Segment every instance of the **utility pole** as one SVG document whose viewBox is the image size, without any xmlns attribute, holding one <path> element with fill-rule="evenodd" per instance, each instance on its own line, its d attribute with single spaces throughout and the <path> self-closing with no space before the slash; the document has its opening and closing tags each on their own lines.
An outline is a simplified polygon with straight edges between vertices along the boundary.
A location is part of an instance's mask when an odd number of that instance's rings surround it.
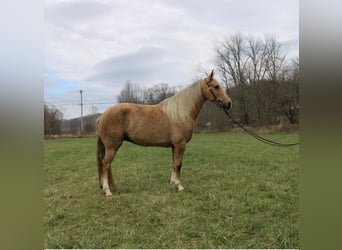
<svg viewBox="0 0 342 250">
<path fill-rule="evenodd" d="M 81 90 L 80 89 L 81 103 L 81 112 L 80 127 L 80 135 L 83 135 L 83 99 L 82 95 L 83 91 Z"/>
</svg>

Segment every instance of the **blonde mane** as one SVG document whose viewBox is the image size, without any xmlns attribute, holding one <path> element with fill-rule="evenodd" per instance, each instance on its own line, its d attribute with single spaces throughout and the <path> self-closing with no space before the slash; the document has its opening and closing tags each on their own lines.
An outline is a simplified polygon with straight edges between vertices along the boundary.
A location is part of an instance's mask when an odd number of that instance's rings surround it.
<svg viewBox="0 0 342 250">
<path fill-rule="evenodd" d="M 177 122 L 184 122 L 190 119 L 193 119 L 192 115 L 197 111 L 201 109 L 204 101 L 204 96 L 203 98 L 200 85 L 200 81 L 198 81 L 185 88 L 173 96 L 164 100 L 158 104 L 162 106 L 162 107 L 165 112 L 168 116 L 168 117 Z"/>
</svg>

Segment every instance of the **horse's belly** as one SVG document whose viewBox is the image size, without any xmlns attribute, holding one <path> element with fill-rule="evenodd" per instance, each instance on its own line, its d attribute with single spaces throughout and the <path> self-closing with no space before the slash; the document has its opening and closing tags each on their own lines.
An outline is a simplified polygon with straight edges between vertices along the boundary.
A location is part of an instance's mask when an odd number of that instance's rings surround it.
<svg viewBox="0 0 342 250">
<path fill-rule="evenodd" d="M 158 146 L 167 147 L 171 146 L 171 142 L 170 137 L 166 131 L 160 131 L 147 128 L 141 128 L 143 129 L 138 129 L 129 133 L 126 134 L 125 140 L 132 142 L 138 145 L 145 146 Z"/>
</svg>

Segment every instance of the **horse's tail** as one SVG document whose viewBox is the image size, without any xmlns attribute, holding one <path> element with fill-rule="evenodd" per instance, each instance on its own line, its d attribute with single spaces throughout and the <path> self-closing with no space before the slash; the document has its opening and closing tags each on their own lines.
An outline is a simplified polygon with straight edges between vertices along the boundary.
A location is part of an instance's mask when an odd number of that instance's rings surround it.
<svg viewBox="0 0 342 250">
<path fill-rule="evenodd" d="M 102 188 L 102 174 L 103 164 L 103 160 L 105 153 L 105 148 L 103 142 L 98 133 L 97 140 L 97 150 L 96 155 L 97 161 L 97 165 L 99 180 L 100 188 Z M 101 117 L 99 117 L 96 122 L 96 130 L 98 129 L 98 125 L 100 118 Z"/>
<path fill-rule="evenodd" d="M 97 159 L 97 165 L 99 180 L 100 188 L 102 188 L 102 180 L 101 182 L 102 177 L 100 176 L 102 176 L 103 160 L 105 153 L 105 148 L 103 143 L 100 137 L 101 136 L 98 136 L 97 141 L 97 155 L 96 153 Z"/>
</svg>

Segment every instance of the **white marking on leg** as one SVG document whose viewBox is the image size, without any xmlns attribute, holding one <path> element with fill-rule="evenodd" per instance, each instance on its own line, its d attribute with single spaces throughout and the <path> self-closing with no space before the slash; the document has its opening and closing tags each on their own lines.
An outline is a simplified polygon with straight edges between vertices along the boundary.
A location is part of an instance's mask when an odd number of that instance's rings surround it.
<svg viewBox="0 0 342 250">
<path fill-rule="evenodd" d="M 171 177 L 170 182 L 170 184 L 174 184 L 176 179 L 176 174 L 174 170 L 172 169 Z"/>
<path fill-rule="evenodd" d="M 178 190 L 179 192 L 184 190 L 184 188 L 181 184 L 180 180 L 177 177 L 177 176 L 176 172 L 172 169 L 171 177 L 170 182 L 170 184 L 175 184 L 173 185 L 177 188 L 177 192 Z"/>
<path fill-rule="evenodd" d="M 108 181 L 108 173 L 106 170 L 105 173 L 103 175 L 103 191 L 105 192 L 105 196 L 112 196 L 112 193 L 110 191 Z"/>
</svg>

